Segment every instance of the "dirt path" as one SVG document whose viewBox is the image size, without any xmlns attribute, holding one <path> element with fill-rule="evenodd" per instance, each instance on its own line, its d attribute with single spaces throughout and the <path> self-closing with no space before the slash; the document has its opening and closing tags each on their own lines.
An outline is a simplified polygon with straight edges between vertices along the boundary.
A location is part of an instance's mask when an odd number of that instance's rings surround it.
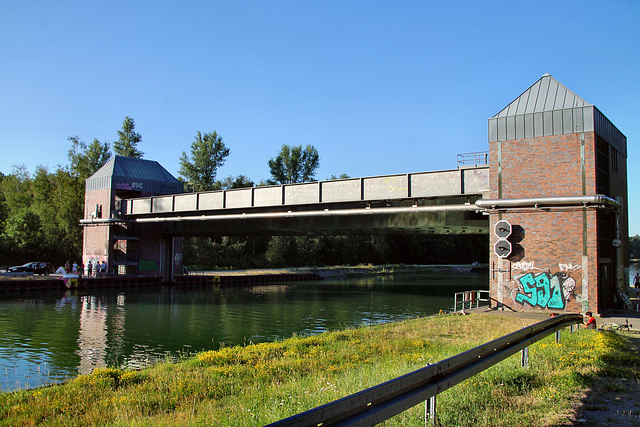
<svg viewBox="0 0 640 427">
<path fill-rule="evenodd" d="M 573 426 L 618 426 L 622 427 L 631 426 L 640 426 L 640 378 L 618 378 L 604 377 L 596 380 L 592 389 L 584 393 L 581 406 L 578 410 Z M 637 351 L 640 351 L 640 334 L 629 335 Z"/>
</svg>

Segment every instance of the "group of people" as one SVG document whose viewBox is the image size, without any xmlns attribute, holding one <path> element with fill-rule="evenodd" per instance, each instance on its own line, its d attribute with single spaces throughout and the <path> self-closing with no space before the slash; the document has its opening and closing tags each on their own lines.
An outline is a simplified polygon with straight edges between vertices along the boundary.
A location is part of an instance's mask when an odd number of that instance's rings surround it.
<svg viewBox="0 0 640 427">
<path fill-rule="evenodd" d="M 80 276 L 93 277 L 101 277 L 107 274 L 107 265 L 105 261 L 91 260 L 90 258 L 85 266 L 83 263 L 78 264 L 75 260 L 72 265 L 68 260 L 64 266 L 59 268 L 55 273 L 67 274 L 71 274 Z"/>
</svg>

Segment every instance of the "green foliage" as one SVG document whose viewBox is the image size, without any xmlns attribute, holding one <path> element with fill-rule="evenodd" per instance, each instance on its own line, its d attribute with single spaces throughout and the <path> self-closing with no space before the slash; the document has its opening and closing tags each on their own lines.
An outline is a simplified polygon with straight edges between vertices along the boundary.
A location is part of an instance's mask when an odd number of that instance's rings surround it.
<svg viewBox="0 0 640 427">
<path fill-rule="evenodd" d="M 142 158 L 144 153 L 137 149 L 137 144 L 142 141 L 141 135 L 135 131 L 135 122 L 130 116 L 126 116 L 123 122 L 122 129 L 118 131 L 119 139 L 113 143 L 113 149 L 116 154 L 133 158 Z"/>
<path fill-rule="evenodd" d="M 636 234 L 635 236 L 629 238 L 629 252 L 631 256 L 632 254 L 634 258 L 640 258 L 640 236 Z"/>
<path fill-rule="evenodd" d="M 76 136 L 73 136 L 68 138 L 72 145 L 68 153 L 69 167 L 71 174 L 81 179 L 85 179 L 91 176 L 101 167 L 109 161 L 111 154 L 108 143 L 103 143 L 94 138 L 93 142 L 88 146 Z"/>
<path fill-rule="evenodd" d="M 278 155 L 268 161 L 270 172 L 272 179 L 271 184 L 286 184 L 313 181 L 316 171 L 319 166 L 319 154 L 315 147 L 308 145 L 303 149 L 301 145 L 292 147 L 287 145 L 283 145 Z"/>
<path fill-rule="evenodd" d="M 180 161 L 180 166 L 179 173 L 184 181 L 194 184 L 197 189 L 201 191 L 207 191 L 216 189 L 216 176 L 218 168 L 223 165 L 230 151 L 225 145 L 221 137 L 215 132 L 202 134 L 198 130 L 194 142 L 191 144 L 190 157 L 183 151 Z"/>
<path fill-rule="evenodd" d="M 222 180 L 216 183 L 216 189 L 223 189 L 250 188 L 255 186 L 255 184 L 250 178 L 246 176 L 241 174 L 236 177 L 229 176 Z"/>
<path fill-rule="evenodd" d="M 46 168 L 38 165 L 34 178 L 30 176 L 24 167 L 14 167 L 12 174 L 3 177 L 0 183 L 1 216 L 0 237 L 0 263 L 5 264 L 15 264 L 36 260 L 49 261 L 55 264 L 62 264 L 68 258 L 79 258 L 81 254 L 82 230 L 78 223 L 82 217 L 84 200 L 84 181 L 72 175 L 67 170 L 60 168 L 54 173 L 49 173 Z"/>
<path fill-rule="evenodd" d="M 224 237 L 219 241 L 215 241 L 208 237 L 189 237 L 184 239 L 183 246 L 183 264 L 189 267 L 199 267 L 213 269 L 225 269 L 229 268 L 242 269 L 255 267 L 246 253 L 247 247 L 246 241 L 242 241 L 236 238 Z"/>
<path fill-rule="evenodd" d="M 345 173 L 343 173 L 338 176 L 332 174 L 328 180 L 332 180 L 347 179 L 351 177 Z"/>
</svg>

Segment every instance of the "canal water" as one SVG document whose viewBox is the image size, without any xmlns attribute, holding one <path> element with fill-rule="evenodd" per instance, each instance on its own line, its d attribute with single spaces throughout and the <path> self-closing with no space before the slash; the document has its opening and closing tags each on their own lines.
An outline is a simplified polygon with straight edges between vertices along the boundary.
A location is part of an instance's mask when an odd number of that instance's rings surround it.
<svg viewBox="0 0 640 427">
<path fill-rule="evenodd" d="M 0 391 L 35 387 L 64 380 L 100 367 L 117 367 L 140 368 L 164 359 L 179 359 L 198 351 L 216 349 L 223 345 L 229 346 L 272 341 L 290 337 L 295 334 L 307 335 L 366 324 L 375 324 L 432 314 L 452 309 L 454 292 L 476 289 L 488 289 L 488 273 L 448 273 L 410 274 L 316 281 L 294 282 L 247 287 L 217 288 L 210 286 L 180 286 L 82 290 L 25 294 L 0 294 Z"/>
</svg>

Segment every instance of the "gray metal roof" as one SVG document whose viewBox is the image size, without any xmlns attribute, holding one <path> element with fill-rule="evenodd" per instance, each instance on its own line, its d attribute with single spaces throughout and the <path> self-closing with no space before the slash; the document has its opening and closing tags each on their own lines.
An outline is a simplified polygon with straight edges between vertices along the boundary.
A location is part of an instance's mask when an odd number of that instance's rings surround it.
<svg viewBox="0 0 640 427">
<path fill-rule="evenodd" d="M 535 83 L 501 111 L 493 117 L 496 118 L 531 113 L 538 113 L 548 111 L 559 110 L 576 107 L 591 106 L 591 105 L 559 82 L 549 74 L 545 74 Z"/>
<path fill-rule="evenodd" d="M 90 191 L 117 187 L 119 184 L 124 189 L 131 189 L 155 194 L 169 194 L 183 192 L 183 184 L 172 175 L 156 161 L 126 157 L 118 155 L 115 155 L 102 167 L 86 181 L 87 190 Z M 132 186 L 127 188 L 126 185 Z"/>
<path fill-rule="evenodd" d="M 627 139 L 594 105 L 587 102 L 548 74 L 546 74 L 497 114 L 489 119 L 489 142 L 594 131 L 608 142 L 622 154 L 627 157 Z"/>
</svg>

